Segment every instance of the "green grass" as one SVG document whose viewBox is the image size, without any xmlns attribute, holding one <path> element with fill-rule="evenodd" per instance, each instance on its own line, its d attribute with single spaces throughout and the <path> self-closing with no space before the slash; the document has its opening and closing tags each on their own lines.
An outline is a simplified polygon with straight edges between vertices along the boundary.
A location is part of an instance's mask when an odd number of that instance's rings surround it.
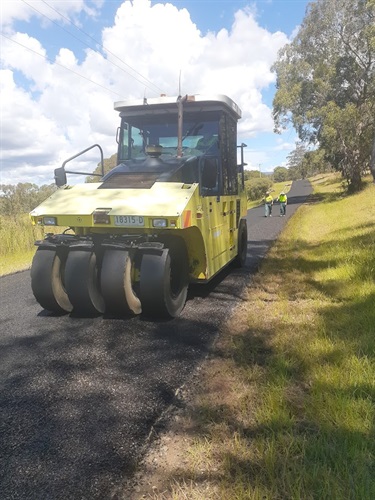
<svg viewBox="0 0 375 500">
<path fill-rule="evenodd" d="M 249 287 L 245 300 L 225 327 L 217 346 L 217 353 L 203 371 L 203 382 L 188 415 L 189 429 L 194 429 L 185 440 L 190 444 L 188 465 L 180 464 L 166 478 L 170 492 L 153 498 L 258 499 L 301 499 L 370 500 L 375 498 L 375 198 L 375 185 L 368 184 L 362 193 L 346 197 L 336 176 L 321 176 L 312 180 L 315 193 L 312 202 L 302 207 L 288 223 L 286 228 L 265 259 L 259 272 Z"/>
<path fill-rule="evenodd" d="M 11 217 L 7 216 L 0 216 L 0 276 L 29 268 L 36 249 L 34 242 L 39 239 L 43 239 L 43 230 L 41 227 L 33 226 L 27 214 L 19 214 Z"/>
<path fill-rule="evenodd" d="M 36 247 L 31 250 L 21 252 L 17 253 L 13 253 L 8 255 L 2 256 L 0 262 L 0 276 L 17 272 L 31 268 L 31 263 L 36 250 Z"/>
</svg>

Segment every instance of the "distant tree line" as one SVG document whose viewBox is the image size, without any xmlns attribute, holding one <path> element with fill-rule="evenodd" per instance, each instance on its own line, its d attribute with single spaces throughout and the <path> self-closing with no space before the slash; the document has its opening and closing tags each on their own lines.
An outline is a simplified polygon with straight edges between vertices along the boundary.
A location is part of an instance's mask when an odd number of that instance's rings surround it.
<svg viewBox="0 0 375 500">
<path fill-rule="evenodd" d="M 0 185 L 0 215 L 13 216 L 23 213 L 28 213 L 56 191 L 56 187 L 55 184 L 45 185 L 40 186 L 30 183 L 18 183 L 17 185 L 3 184 Z"/>
<path fill-rule="evenodd" d="M 273 103 L 273 113 L 276 132 L 280 132 L 291 124 L 297 132 L 300 140 L 300 151 L 305 147 L 304 160 L 304 168 L 325 164 L 340 172 L 347 182 L 349 191 L 357 191 L 361 188 L 363 175 L 370 171 L 375 179 L 375 0 L 317 0 L 308 4 L 306 15 L 297 34 L 291 43 L 283 47 L 273 68 L 277 78 L 277 89 Z"/>
</svg>

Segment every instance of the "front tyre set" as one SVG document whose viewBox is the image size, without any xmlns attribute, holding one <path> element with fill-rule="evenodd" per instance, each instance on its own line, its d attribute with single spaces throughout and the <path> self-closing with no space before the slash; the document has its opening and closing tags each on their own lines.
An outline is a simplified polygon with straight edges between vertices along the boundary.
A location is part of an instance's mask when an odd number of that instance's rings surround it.
<svg viewBox="0 0 375 500">
<path fill-rule="evenodd" d="M 134 264 L 135 256 L 127 250 L 107 248 L 104 252 L 102 259 L 98 259 L 93 247 L 89 246 L 65 247 L 38 248 L 34 258 L 31 270 L 32 290 L 36 299 L 43 308 L 56 313 L 72 312 L 79 315 L 90 316 L 106 313 L 122 316 L 144 313 L 149 316 L 164 317 L 175 317 L 180 314 L 186 302 L 189 279 L 187 250 L 183 241 L 170 239 L 164 248 L 152 248 L 142 249 L 137 258 L 137 269 Z M 137 273 L 139 282 L 136 293 L 134 287 Z"/>
</svg>

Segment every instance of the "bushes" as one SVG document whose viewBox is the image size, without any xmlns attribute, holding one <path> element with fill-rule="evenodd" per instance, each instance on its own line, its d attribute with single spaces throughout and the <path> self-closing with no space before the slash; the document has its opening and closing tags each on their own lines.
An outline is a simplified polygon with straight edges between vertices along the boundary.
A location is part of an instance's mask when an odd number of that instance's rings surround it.
<svg viewBox="0 0 375 500">
<path fill-rule="evenodd" d="M 248 200 L 254 201 L 259 200 L 264 197 L 266 191 L 271 188 L 272 184 L 272 180 L 269 178 L 263 177 L 261 178 L 255 178 L 245 182 L 246 192 Z"/>
</svg>

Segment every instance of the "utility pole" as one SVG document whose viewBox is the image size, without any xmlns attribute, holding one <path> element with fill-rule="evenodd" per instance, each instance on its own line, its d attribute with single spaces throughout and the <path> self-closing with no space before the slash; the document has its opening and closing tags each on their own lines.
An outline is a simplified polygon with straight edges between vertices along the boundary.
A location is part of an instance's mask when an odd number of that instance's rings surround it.
<svg viewBox="0 0 375 500">
<path fill-rule="evenodd" d="M 261 163 L 258 164 L 259 168 L 260 177 L 261 179 L 261 174 L 262 176 L 261 171 Z"/>
</svg>

